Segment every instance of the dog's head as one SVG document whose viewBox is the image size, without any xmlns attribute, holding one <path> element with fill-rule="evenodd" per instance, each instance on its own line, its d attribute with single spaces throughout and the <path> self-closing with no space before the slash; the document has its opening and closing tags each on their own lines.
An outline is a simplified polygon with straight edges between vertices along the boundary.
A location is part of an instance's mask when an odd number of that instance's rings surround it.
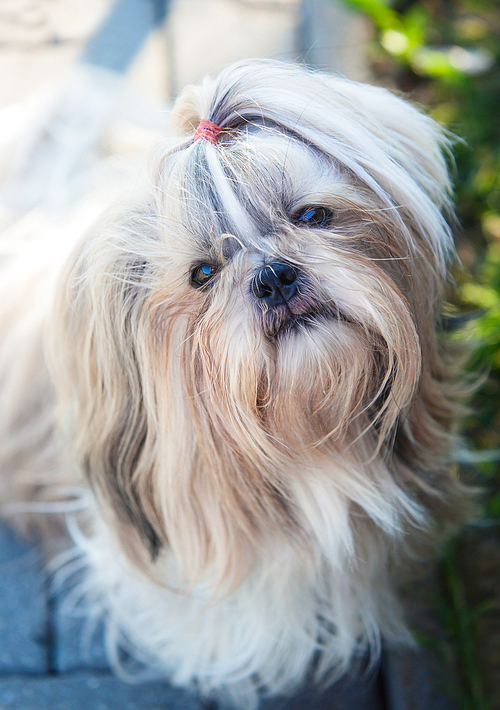
<svg viewBox="0 0 500 710">
<path fill-rule="evenodd" d="M 448 261 L 453 252 L 451 231 L 444 215 L 449 210 L 448 137 L 431 119 L 390 92 L 280 63 L 257 61 L 231 66 L 216 79 L 187 89 L 174 106 L 171 122 L 174 135 L 157 150 L 154 185 L 140 207 L 92 235 L 80 247 L 65 290 L 60 321 L 68 347 L 56 373 L 65 396 L 73 403 L 77 456 L 104 500 L 125 528 L 132 527 L 153 551 L 168 545 L 192 577 L 214 567 L 218 578 L 241 569 L 269 535 L 315 546 L 325 519 L 335 516 L 338 536 L 346 550 L 352 542 L 352 514 L 395 536 L 404 526 L 400 519 L 420 516 L 416 499 L 439 497 L 445 487 L 443 465 L 452 413 L 445 360 L 435 332 Z M 193 140 L 201 119 L 218 128 L 208 139 Z"/>
</svg>

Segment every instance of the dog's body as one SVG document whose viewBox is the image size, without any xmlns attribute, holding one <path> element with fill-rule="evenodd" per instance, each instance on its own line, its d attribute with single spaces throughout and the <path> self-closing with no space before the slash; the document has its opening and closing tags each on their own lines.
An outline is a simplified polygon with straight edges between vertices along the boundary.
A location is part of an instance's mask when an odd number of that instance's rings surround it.
<svg viewBox="0 0 500 710">
<path fill-rule="evenodd" d="M 368 650 L 378 652 L 381 635 L 394 642 L 409 638 L 393 594 L 394 573 L 427 548 L 449 521 L 460 518 L 465 495 L 450 470 L 449 459 L 458 388 L 445 341 L 436 334 L 448 262 L 454 258 L 451 232 L 443 213 L 449 212 L 448 140 L 434 122 L 389 92 L 271 62 L 258 61 L 229 67 L 218 79 L 186 91 L 173 109 L 173 137 L 158 148 L 152 182 L 140 190 L 119 216 L 108 217 L 81 239 L 69 258 L 63 249 L 27 275 L 25 263 L 8 256 L 1 317 L 1 423 L 4 500 L 39 501 L 41 511 L 63 486 L 94 491 L 72 534 L 86 571 L 85 591 L 106 618 L 109 649 L 117 649 L 122 632 L 153 671 L 246 708 L 252 707 L 259 693 L 290 692 L 314 666 L 316 677 L 337 677 Z M 201 118 L 213 125 L 212 134 L 193 137 Z"/>
</svg>

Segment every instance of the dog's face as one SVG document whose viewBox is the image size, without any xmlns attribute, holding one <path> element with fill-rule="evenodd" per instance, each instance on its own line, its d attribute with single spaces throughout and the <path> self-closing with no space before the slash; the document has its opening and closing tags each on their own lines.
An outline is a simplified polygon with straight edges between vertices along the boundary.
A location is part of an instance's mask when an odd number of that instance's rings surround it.
<svg viewBox="0 0 500 710">
<path fill-rule="evenodd" d="M 217 81 L 184 93 L 173 110 L 174 131 L 184 134 L 162 147 L 147 213 L 136 213 L 84 244 L 70 277 L 71 306 L 62 319 L 85 364 L 75 358 L 66 396 L 77 402 L 80 459 L 126 529 L 131 525 L 154 550 L 168 545 L 192 578 L 208 570 L 218 579 L 238 576 L 267 536 L 282 536 L 315 549 L 324 519 L 337 516 L 338 547 L 348 548 L 353 525 L 348 516 L 365 519 L 392 535 L 402 528 L 401 518 L 419 518 L 418 504 L 404 487 L 416 486 L 424 466 L 440 469 L 452 408 L 443 389 L 442 360 L 435 331 L 447 258 L 451 250 L 450 231 L 441 211 L 448 206 L 449 185 L 443 152 L 448 143 L 434 123 L 406 103 L 384 91 L 310 73 L 284 65 L 260 62 L 229 68 Z M 201 118 L 209 118 L 222 129 L 215 146 L 204 139 L 193 141 L 193 131 Z"/>
</svg>

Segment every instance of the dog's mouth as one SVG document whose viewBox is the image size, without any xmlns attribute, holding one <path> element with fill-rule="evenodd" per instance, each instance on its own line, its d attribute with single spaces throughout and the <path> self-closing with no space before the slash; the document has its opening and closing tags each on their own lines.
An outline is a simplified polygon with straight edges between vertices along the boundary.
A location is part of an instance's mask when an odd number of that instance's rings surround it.
<svg viewBox="0 0 500 710">
<path fill-rule="evenodd" d="M 260 324 L 263 332 L 269 340 L 278 340 L 287 335 L 298 334 L 306 330 L 317 328 L 329 321 L 343 321 L 347 320 L 333 303 L 326 305 L 313 302 L 303 302 L 299 304 L 292 301 L 281 304 L 273 309 L 263 310 L 259 313 Z"/>
<path fill-rule="evenodd" d="M 316 327 L 328 320 L 334 319 L 339 320 L 344 319 L 339 309 L 318 284 L 312 283 L 305 273 L 295 265 L 283 260 L 277 260 L 264 265 L 255 273 L 250 283 L 249 296 L 253 300 L 260 327 L 265 336 L 271 340 L 290 333 L 299 333 L 304 330 Z"/>
</svg>

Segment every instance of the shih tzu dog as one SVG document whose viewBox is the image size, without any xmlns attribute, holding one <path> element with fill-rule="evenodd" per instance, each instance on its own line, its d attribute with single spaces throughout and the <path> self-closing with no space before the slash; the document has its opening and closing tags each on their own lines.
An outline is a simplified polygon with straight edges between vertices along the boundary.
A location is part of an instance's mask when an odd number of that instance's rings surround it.
<svg viewBox="0 0 500 710">
<path fill-rule="evenodd" d="M 105 618 L 109 656 L 119 665 L 119 646 L 124 638 L 151 671 L 236 707 L 254 708 L 262 694 L 290 693 L 312 672 L 318 681 L 334 680 L 367 654 L 376 657 L 383 637 L 391 644 L 410 637 L 395 602 L 394 583 L 408 563 L 425 553 L 464 509 L 466 497 L 449 461 L 461 384 L 449 345 L 437 327 L 453 249 L 447 135 L 433 120 L 388 91 L 282 63 L 256 60 L 230 66 L 217 77 L 185 90 L 172 111 L 168 138 L 156 149 L 148 178 L 74 245 L 52 249 L 45 240 L 31 267 L 27 258 L 34 241 L 4 247 L 5 274 L 1 302 L 1 459 L 4 502 L 32 512 L 28 526 L 39 520 L 38 510 L 70 510 L 81 490 L 80 511 L 72 523 L 73 555 L 85 569 L 84 592 Z M 65 504 L 60 491 L 74 492 Z"/>
</svg>

